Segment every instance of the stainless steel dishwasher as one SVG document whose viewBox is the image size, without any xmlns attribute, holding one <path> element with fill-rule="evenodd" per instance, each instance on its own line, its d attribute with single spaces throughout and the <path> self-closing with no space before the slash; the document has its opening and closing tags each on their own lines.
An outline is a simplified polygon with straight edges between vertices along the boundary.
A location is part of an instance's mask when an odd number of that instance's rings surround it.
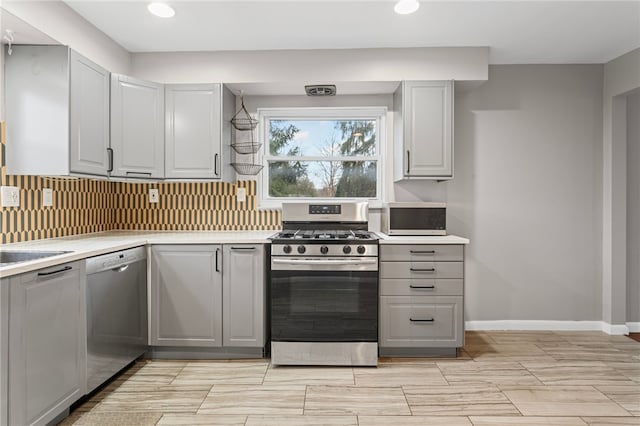
<svg viewBox="0 0 640 426">
<path fill-rule="evenodd" d="M 86 393 L 91 392 L 128 364 L 146 352 L 148 339 L 147 316 L 147 280 L 146 251 L 144 247 L 130 249 L 86 259 L 87 285 L 87 382 Z"/>
</svg>

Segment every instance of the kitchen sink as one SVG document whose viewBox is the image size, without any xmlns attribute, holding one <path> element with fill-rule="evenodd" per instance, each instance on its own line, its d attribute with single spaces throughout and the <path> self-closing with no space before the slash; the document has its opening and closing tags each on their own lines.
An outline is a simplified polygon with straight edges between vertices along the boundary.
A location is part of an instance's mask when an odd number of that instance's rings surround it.
<svg viewBox="0 0 640 426">
<path fill-rule="evenodd" d="M 44 258 L 50 257 L 67 253 L 70 253 L 70 251 L 0 251 L 0 267 L 5 266 L 16 263 L 29 261 Z"/>
</svg>

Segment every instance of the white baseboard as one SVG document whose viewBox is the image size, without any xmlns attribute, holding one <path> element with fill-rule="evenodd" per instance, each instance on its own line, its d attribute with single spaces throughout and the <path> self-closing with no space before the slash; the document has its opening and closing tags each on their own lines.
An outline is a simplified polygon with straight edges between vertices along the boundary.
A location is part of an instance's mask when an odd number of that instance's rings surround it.
<svg viewBox="0 0 640 426">
<path fill-rule="evenodd" d="M 628 334 L 632 325 L 640 330 L 640 323 L 629 323 L 626 325 L 614 325 L 600 321 L 559 321 L 537 320 L 497 320 L 493 321 L 466 321 L 465 326 L 466 330 L 486 331 L 494 330 L 516 331 L 514 330 L 535 331 L 602 331 L 611 335 L 621 335 Z"/>
<path fill-rule="evenodd" d="M 629 330 L 629 332 L 634 333 L 640 333 L 640 322 L 627 322 L 627 324 L 626 324 Z"/>
</svg>

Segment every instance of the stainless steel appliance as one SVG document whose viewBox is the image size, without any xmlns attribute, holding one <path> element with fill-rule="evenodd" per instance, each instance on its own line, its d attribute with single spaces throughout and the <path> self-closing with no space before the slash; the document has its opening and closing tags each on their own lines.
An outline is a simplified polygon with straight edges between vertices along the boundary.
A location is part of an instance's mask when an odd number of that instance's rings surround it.
<svg viewBox="0 0 640 426">
<path fill-rule="evenodd" d="M 377 366 L 378 345 L 378 240 L 375 234 L 368 232 L 368 207 L 366 202 L 346 203 L 312 203 L 282 203 L 283 231 L 272 237 L 270 284 L 271 316 L 271 358 L 274 365 L 352 365 Z"/>
<path fill-rule="evenodd" d="M 124 367 L 143 354 L 147 348 L 147 282 L 146 251 L 144 247 L 126 250 L 86 259 L 87 285 L 86 297 L 87 304 L 87 393 L 92 391 Z"/>
<path fill-rule="evenodd" d="M 420 235 L 424 236 L 435 235 L 446 235 L 446 203 L 426 202 L 394 202 L 386 205 L 382 213 L 382 231 L 389 235 Z"/>
</svg>

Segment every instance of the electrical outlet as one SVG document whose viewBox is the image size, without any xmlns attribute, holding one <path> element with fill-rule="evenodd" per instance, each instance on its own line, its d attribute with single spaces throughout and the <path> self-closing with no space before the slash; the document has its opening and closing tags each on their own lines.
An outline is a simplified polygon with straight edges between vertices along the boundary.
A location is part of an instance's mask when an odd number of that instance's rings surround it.
<svg viewBox="0 0 640 426">
<path fill-rule="evenodd" d="M 149 202 L 152 203 L 158 203 L 159 201 L 159 193 L 157 188 L 150 188 L 149 191 Z"/>
<path fill-rule="evenodd" d="M 52 189 L 48 188 L 43 188 L 42 191 L 42 201 L 43 207 L 53 206 L 52 193 Z"/>
<path fill-rule="evenodd" d="M 246 200 L 246 188 L 237 188 L 237 202 L 245 202 Z"/>
<path fill-rule="evenodd" d="M 19 207 L 20 203 L 20 191 L 18 187 L 8 186 L 1 186 L 0 191 L 1 201 L 2 207 Z"/>
</svg>

